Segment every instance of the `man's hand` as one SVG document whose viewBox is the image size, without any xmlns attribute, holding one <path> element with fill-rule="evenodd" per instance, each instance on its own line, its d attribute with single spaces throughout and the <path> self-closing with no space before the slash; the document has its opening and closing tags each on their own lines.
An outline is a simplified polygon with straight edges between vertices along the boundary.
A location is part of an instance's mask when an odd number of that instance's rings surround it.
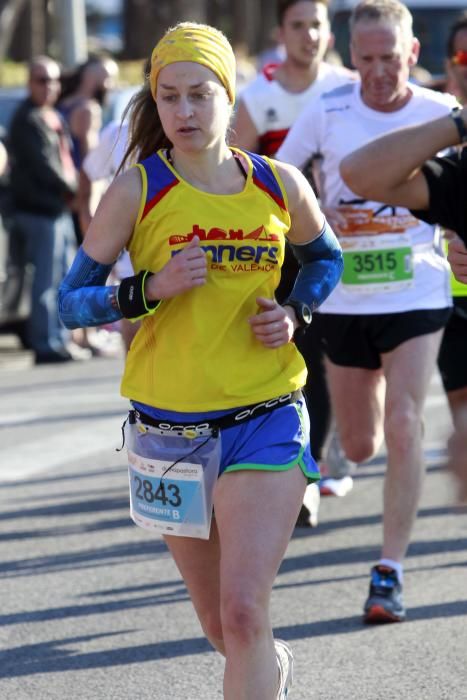
<svg viewBox="0 0 467 700">
<path fill-rule="evenodd" d="M 295 328 L 293 319 L 294 313 L 292 307 L 283 308 L 276 300 L 259 297 L 256 300 L 259 307 L 258 313 L 249 319 L 252 330 L 258 341 L 268 348 L 277 348 L 288 343 L 292 339 Z"/>
<path fill-rule="evenodd" d="M 467 284 L 467 248 L 460 238 L 457 237 L 450 241 L 448 248 L 448 254 L 447 259 L 451 266 L 452 271 L 456 279 L 460 282 Z"/>
<path fill-rule="evenodd" d="M 345 232 L 348 227 L 347 219 L 345 217 L 339 210 L 338 208 L 332 207 L 322 207 L 321 209 L 325 216 L 332 229 L 336 235 L 341 235 Z"/>
<path fill-rule="evenodd" d="M 205 284 L 207 275 L 207 264 L 205 251 L 199 246 L 200 238 L 195 235 L 182 251 L 171 258 L 161 270 L 147 279 L 145 289 L 146 298 L 150 301 L 155 300 L 172 298 L 191 289 Z"/>
</svg>

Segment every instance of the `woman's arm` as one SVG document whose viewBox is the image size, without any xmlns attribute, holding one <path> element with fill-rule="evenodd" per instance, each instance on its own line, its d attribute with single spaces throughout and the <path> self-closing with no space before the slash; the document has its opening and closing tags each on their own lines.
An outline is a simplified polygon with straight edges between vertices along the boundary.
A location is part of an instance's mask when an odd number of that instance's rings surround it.
<svg viewBox="0 0 467 700">
<path fill-rule="evenodd" d="M 341 247 L 318 204 L 312 188 L 302 173 L 292 166 L 281 163 L 278 169 L 287 192 L 291 219 L 291 227 L 288 234 L 288 239 L 293 252 L 301 267 L 289 299 L 293 302 L 306 303 L 312 311 L 319 307 L 332 291 L 340 279 L 343 269 L 343 259 Z"/>
<path fill-rule="evenodd" d="M 119 287 L 105 285 L 115 260 L 130 238 L 138 214 L 141 192 L 141 179 L 138 171 L 134 169 L 115 180 L 103 197 L 88 230 L 85 243 L 80 248 L 70 269 L 59 288 L 58 299 L 60 318 L 66 327 L 73 328 L 99 325 L 120 319 L 123 315 L 118 299 Z"/>
<path fill-rule="evenodd" d="M 292 339 L 294 332 L 300 325 L 295 309 L 303 305 L 308 306 L 310 312 L 315 309 L 324 301 L 334 288 L 339 280 L 343 269 L 342 251 L 336 237 L 332 231 L 319 207 L 313 191 L 307 180 L 297 168 L 284 163 L 274 162 L 286 191 L 291 222 L 288 238 L 293 251 L 301 266 L 290 297 L 281 306 L 273 299 L 258 298 L 257 303 L 262 310 L 249 320 L 257 339 L 267 347 L 274 348 L 279 347 Z"/>
<path fill-rule="evenodd" d="M 104 194 L 90 223 L 83 246 L 84 251 L 91 257 L 97 261 L 104 264 L 113 263 L 132 235 L 139 211 L 142 189 L 141 175 L 137 168 L 133 168 L 116 178 Z"/>
<path fill-rule="evenodd" d="M 119 286 L 104 286 L 114 262 L 132 234 L 138 214 L 141 195 L 141 177 L 138 169 L 134 168 L 114 180 L 102 199 L 87 231 L 85 240 L 59 290 L 59 308 L 61 320 L 69 328 L 98 325 L 124 317 L 134 321 L 155 312 L 163 299 L 170 298 L 205 283 L 207 272 L 206 255 L 199 244 L 199 240 L 196 236 L 180 253 L 172 258 L 159 270 L 140 270 L 137 275 L 123 279 Z"/>
<path fill-rule="evenodd" d="M 363 147 L 355 151 L 342 160 L 340 167 L 341 176 L 353 192 L 366 198 L 416 210 L 425 210 L 429 208 L 429 191 L 427 182 L 421 168 L 426 161 L 441 150 L 460 142 L 459 130 L 450 114 L 432 122 L 397 130 L 372 141 Z M 467 106 L 462 111 L 462 119 L 467 125 Z"/>
<path fill-rule="evenodd" d="M 297 167 L 284 162 L 273 161 L 287 194 L 288 206 L 291 219 L 291 226 L 287 236 L 289 242 L 299 244 L 310 242 L 318 236 L 323 226 L 325 217 L 320 208 L 312 188 L 307 180 Z"/>
</svg>

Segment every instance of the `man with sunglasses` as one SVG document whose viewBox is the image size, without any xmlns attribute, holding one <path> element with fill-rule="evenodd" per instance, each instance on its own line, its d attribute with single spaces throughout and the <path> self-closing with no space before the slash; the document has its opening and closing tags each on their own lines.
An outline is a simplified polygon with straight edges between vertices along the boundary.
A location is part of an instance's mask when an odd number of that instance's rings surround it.
<svg viewBox="0 0 467 700">
<path fill-rule="evenodd" d="M 56 299 L 58 286 L 66 273 L 74 253 L 74 229 L 68 206 L 76 190 L 76 171 L 71 158 L 69 138 L 65 130 L 62 118 L 54 107 L 60 92 L 60 69 L 57 63 L 45 55 L 32 60 L 29 68 L 28 95 L 18 108 L 12 120 L 8 139 L 9 153 L 11 160 L 11 191 L 15 213 L 16 234 L 25 242 L 27 260 L 34 266 L 31 313 L 25 328 L 24 343 L 35 352 L 36 364 L 63 362 L 74 359 L 67 346 L 70 342 L 70 331 L 64 328 L 59 319 Z"/>
</svg>

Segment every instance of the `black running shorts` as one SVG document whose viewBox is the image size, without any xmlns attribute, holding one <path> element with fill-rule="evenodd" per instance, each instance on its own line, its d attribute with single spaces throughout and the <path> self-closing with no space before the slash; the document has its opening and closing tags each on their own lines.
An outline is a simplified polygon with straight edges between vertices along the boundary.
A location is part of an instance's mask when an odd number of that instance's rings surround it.
<svg viewBox="0 0 467 700">
<path fill-rule="evenodd" d="M 336 365 L 369 369 L 377 369 L 381 367 L 381 355 L 391 351 L 409 339 L 438 331 L 446 325 L 452 312 L 452 307 L 430 310 L 418 310 L 398 313 L 354 315 L 316 313 L 313 317 L 313 324 L 319 326 L 325 354 Z"/>
<path fill-rule="evenodd" d="M 445 328 L 438 358 L 438 364 L 444 388 L 447 392 L 460 389 L 467 387 L 467 297 L 454 297 L 453 301 L 454 305 L 453 312 Z"/>
</svg>

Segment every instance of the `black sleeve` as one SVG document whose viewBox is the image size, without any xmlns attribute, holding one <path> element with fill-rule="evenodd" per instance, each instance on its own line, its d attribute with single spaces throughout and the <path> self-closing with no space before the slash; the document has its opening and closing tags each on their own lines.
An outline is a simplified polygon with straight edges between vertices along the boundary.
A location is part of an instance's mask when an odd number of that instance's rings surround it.
<svg viewBox="0 0 467 700">
<path fill-rule="evenodd" d="M 466 209 L 467 185 L 467 159 L 456 154 L 451 156 L 434 158 L 425 163 L 422 170 L 427 182 L 429 190 L 429 210 L 412 210 L 414 216 L 429 223 L 437 223 L 456 232 L 463 240 L 467 243 Z"/>
</svg>

